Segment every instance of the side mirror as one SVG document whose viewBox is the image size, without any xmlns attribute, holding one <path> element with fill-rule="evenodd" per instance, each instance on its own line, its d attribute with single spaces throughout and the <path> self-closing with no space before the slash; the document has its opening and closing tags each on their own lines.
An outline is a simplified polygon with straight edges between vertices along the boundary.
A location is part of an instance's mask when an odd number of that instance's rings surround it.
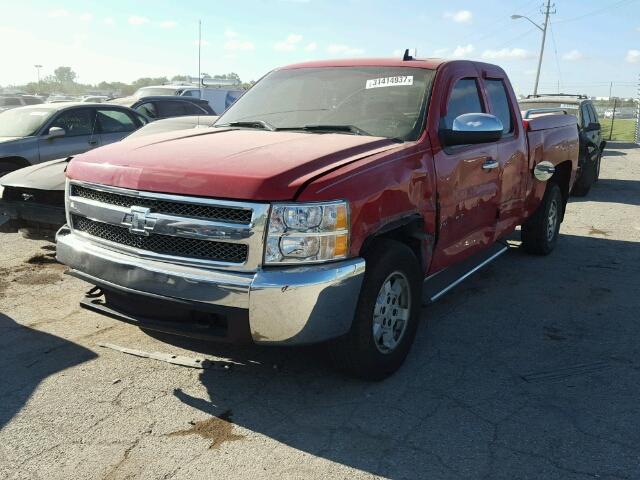
<svg viewBox="0 0 640 480">
<path fill-rule="evenodd" d="M 467 113 L 459 116 L 455 118 L 451 129 L 440 129 L 440 135 L 442 140 L 446 146 L 486 143 L 497 141 L 502 137 L 504 127 L 501 121 L 494 115 L 482 113 Z"/>
<path fill-rule="evenodd" d="M 48 141 L 56 138 L 64 137 L 66 135 L 66 131 L 63 128 L 59 127 L 51 127 L 48 132 L 47 137 Z"/>
</svg>

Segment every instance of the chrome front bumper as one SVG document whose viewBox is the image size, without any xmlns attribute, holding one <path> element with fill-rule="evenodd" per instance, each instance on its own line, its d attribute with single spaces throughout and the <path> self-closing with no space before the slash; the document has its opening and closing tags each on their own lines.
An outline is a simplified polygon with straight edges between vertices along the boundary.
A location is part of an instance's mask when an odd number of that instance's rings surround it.
<svg viewBox="0 0 640 480">
<path fill-rule="evenodd" d="M 142 295 L 193 304 L 194 308 L 204 305 L 245 309 L 248 313 L 250 333 L 254 343 L 292 345 L 317 343 L 348 333 L 355 312 L 365 268 L 365 261 L 359 258 L 323 265 L 289 268 L 270 268 L 251 273 L 239 273 L 138 258 L 98 245 L 64 227 L 57 233 L 57 260 L 73 269 L 71 273 L 89 282 Z"/>
</svg>

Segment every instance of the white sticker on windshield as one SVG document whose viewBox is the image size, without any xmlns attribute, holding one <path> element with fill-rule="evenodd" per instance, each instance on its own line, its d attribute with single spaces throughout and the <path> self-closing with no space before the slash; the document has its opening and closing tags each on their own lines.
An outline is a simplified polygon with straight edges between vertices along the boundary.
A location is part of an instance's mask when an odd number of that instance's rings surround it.
<svg viewBox="0 0 640 480">
<path fill-rule="evenodd" d="M 367 80 L 365 88 L 368 89 L 385 87 L 398 86 L 413 86 L 413 78 L 412 74 L 411 76 L 400 76 L 386 77 Z"/>
</svg>

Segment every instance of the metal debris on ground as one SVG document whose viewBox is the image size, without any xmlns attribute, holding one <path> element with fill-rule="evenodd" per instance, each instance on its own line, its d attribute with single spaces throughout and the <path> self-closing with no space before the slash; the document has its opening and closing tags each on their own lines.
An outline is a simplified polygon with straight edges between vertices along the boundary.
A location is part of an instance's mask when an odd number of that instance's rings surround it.
<svg viewBox="0 0 640 480">
<path fill-rule="evenodd" d="M 229 370 L 232 366 L 241 364 L 230 361 L 212 360 L 204 357 L 196 358 L 159 352 L 147 352 L 120 346 L 110 343 L 98 343 L 98 346 L 118 351 L 129 355 L 161 361 L 172 364 L 191 368 L 204 369 L 212 369 Z"/>
</svg>

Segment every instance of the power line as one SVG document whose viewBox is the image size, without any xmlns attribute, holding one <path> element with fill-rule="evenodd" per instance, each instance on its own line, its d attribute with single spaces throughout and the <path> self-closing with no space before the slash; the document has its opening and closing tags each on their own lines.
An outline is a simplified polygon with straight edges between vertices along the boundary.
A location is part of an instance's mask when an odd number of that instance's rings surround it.
<svg viewBox="0 0 640 480">
<path fill-rule="evenodd" d="M 559 86 L 558 90 L 560 90 L 560 87 L 563 86 L 563 80 L 558 55 L 557 46 L 556 42 L 552 23 L 550 23 L 550 28 L 552 41 L 554 49 L 555 59 L 558 74 L 559 80 Z"/>
<path fill-rule="evenodd" d="M 485 39 L 493 36 L 504 31 L 501 27 L 511 21 L 510 16 L 506 16 L 497 21 L 493 20 L 480 25 L 479 27 L 488 32 L 477 37 L 477 33 L 471 33 L 460 38 L 459 40 L 461 43 L 473 37 L 474 42 L 478 42 Z M 538 0 L 527 0 L 512 10 L 515 11 L 527 8 L 523 13 L 529 14 L 533 10 L 537 10 L 537 5 L 533 9 L 529 8 L 534 1 L 537 4 Z M 490 26 L 494 28 L 489 29 Z"/>
<path fill-rule="evenodd" d="M 563 23 L 575 21 L 592 16 L 607 12 L 625 4 L 637 1 L 638 0 L 620 0 L 605 7 L 600 8 L 582 15 L 563 20 L 559 20 L 554 23 Z"/>
</svg>

